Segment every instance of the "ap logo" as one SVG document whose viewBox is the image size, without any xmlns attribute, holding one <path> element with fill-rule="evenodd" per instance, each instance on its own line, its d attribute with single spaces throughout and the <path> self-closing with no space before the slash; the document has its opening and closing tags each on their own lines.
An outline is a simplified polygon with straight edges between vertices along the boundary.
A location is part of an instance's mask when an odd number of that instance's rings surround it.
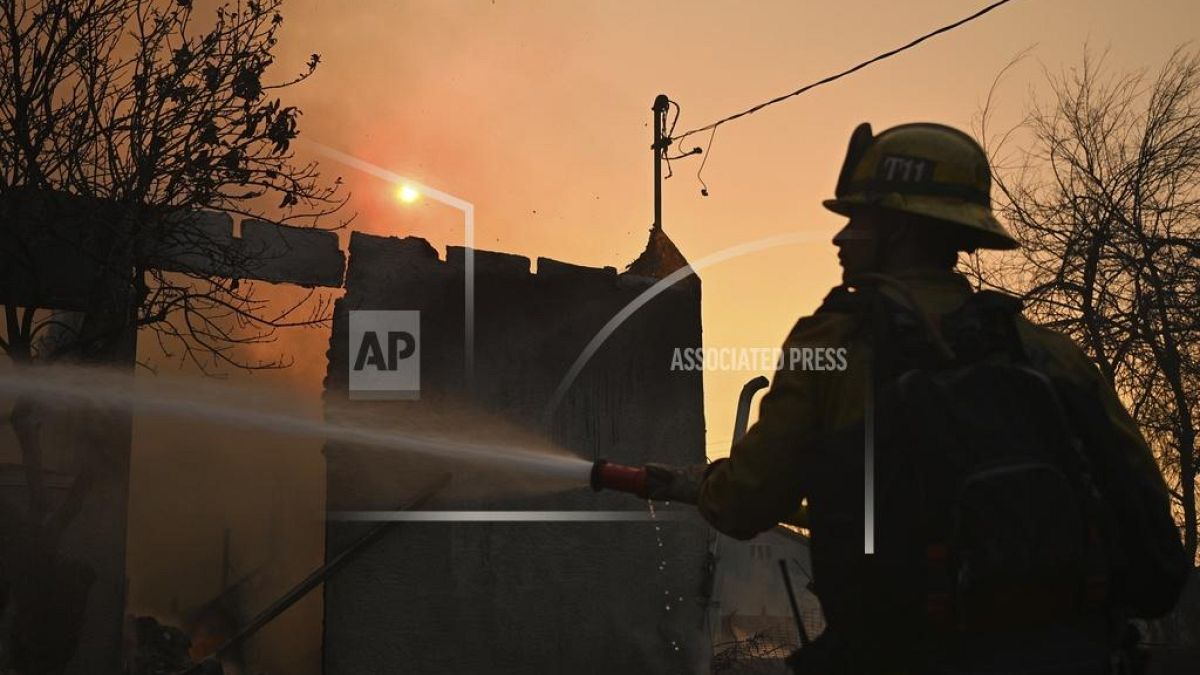
<svg viewBox="0 0 1200 675">
<path fill-rule="evenodd" d="M 420 311 L 399 311 L 351 310 L 349 314 L 349 399 L 354 400 L 411 400 L 419 398 L 420 380 Z"/>
</svg>

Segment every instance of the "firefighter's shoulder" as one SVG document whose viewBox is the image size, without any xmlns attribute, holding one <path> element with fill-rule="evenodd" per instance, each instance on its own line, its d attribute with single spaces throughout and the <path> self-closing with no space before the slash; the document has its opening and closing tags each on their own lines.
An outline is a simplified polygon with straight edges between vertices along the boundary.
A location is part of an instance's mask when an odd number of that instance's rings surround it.
<svg viewBox="0 0 1200 675">
<path fill-rule="evenodd" d="M 867 308 L 866 302 L 862 295 L 844 286 L 836 286 L 828 293 L 822 303 L 813 314 L 801 317 L 793 327 L 786 341 L 786 346 L 826 346 L 842 344 L 855 338 L 861 325 L 861 319 Z"/>
<path fill-rule="evenodd" d="M 1059 332 L 1033 323 L 1021 315 L 1015 320 L 1018 335 L 1034 366 L 1052 375 L 1064 376 L 1077 382 L 1095 380 L 1100 374 L 1095 364 L 1071 338 Z"/>
<path fill-rule="evenodd" d="M 826 295 L 816 311 L 817 315 L 825 314 L 848 315 L 854 316 L 862 314 L 869 309 L 869 301 L 868 295 L 857 289 L 844 284 L 833 287 Z"/>
</svg>

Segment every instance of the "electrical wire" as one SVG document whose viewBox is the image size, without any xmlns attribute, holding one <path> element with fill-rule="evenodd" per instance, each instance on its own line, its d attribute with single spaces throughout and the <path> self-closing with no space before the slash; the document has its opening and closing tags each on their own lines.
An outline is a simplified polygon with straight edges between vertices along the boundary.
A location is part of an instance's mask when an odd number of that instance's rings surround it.
<svg viewBox="0 0 1200 675">
<path fill-rule="evenodd" d="M 670 157 L 666 151 L 672 141 L 670 140 L 681 112 L 681 109 L 678 103 L 668 98 L 668 111 L 671 105 L 675 107 L 675 114 L 671 122 L 669 130 L 663 130 L 666 132 L 662 136 L 666 142 L 661 150 L 662 156 L 667 166 L 667 174 L 664 179 L 668 179 L 673 176 L 673 170 L 671 166 L 671 161 L 687 155 L 679 155 L 675 157 Z"/>
<path fill-rule="evenodd" d="M 663 180 L 670 179 L 673 175 L 672 161 L 688 157 L 692 155 L 701 153 L 702 151 L 698 146 L 687 152 L 682 152 L 676 155 L 672 156 L 668 154 L 667 150 L 673 141 L 671 135 L 673 133 L 681 111 L 679 104 L 672 100 L 668 99 L 669 105 L 674 105 L 676 111 L 671 123 L 669 130 L 665 130 L 663 135 L 664 143 L 661 150 L 662 158 L 666 163 L 667 169 L 667 174 Z M 706 189 L 702 192 L 707 196 Z M 704 167 L 702 162 L 701 169 Z M 699 179 L 699 172 L 697 176 Z"/>
<path fill-rule="evenodd" d="M 675 107 L 675 114 L 673 118 L 669 129 L 663 137 L 671 138 L 681 112 L 681 109 L 678 103 L 674 100 L 668 99 L 668 104 Z"/>
<path fill-rule="evenodd" d="M 883 53 L 843 71 L 804 86 L 792 92 L 775 98 L 733 115 L 727 117 L 705 126 L 685 132 L 677 138 L 669 138 L 669 142 L 679 142 L 692 135 L 710 130 L 715 131 L 718 126 L 754 113 L 764 108 L 842 78 L 875 63 L 891 57 L 918 45 L 931 38 L 954 29 L 982 16 L 1013 0 L 998 0 L 971 15 L 921 36 L 902 46 Z"/>
<path fill-rule="evenodd" d="M 703 170 L 710 155 L 713 142 L 717 128 L 714 126 L 711 131 L 710 137 L 707 146 L 703 153 L 703 158 L 700 166 L 697 171 L 696 176 L 702 187 L 701 191 L 701 195 L 707 197 L 709 194 L 707 186 L 701 176 Z"/>
</svg>

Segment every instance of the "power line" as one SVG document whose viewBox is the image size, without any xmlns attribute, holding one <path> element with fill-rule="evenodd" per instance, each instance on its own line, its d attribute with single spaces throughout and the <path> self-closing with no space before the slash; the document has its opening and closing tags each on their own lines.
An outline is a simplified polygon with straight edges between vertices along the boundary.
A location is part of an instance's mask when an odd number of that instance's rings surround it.
<svg viewBox="0 0 1200 675">
<path fill-rule="evenodd" d="M 664 138 L 670 138 L 674 132 L 676 124 L 681 113 L 681 109 L 678 103 L 672 100 L 668 99 L 668 108 L 674 105 L 675 113 L 670 124 L 670 128 L 665 131 Z M 663 179 L 669 179 L 673 174 L 671 166 L 671 161 L 679 157 L 673 158 L 669 156 L 664 146 L 662 150 L 662 157 L 666 164 L 667 168 L 667 174 Z M 663 123 L 666 123 L 664 118 Z"/>
<path fill-rule="evenodd" d="M 671 138 L 670 142 L 677 143 L 692 135 L 711 130 L 715 133 L 715 129 L 723 124 L 754 113 L 766 107 L 806 92 L 817 87 L 842 78 L 877 62 L 884 60 L 909 49 L 931 38 L 956 28 L 982 16 L 1012 0 L 998 0 L 971 15 L 921 36 L 902 46 L 881 54 L 841 72 L 804 86 L 792 92 L 775 98 L 705 126 L 685 132 L 676 138 Z"/>
<path fill-rule="evenodd" d="M 708 143 L 703 153 L 702 161 L 697 171 L 696 176 L 702 187 L 701 192 L 701 196 L 709 196 L 707 185 L 702 178 L 702 173 L 707 161 L 711 154 L 711 148 L 715 137 L 716 129 L 715 124 L 712 129 Z"/>
</svg>

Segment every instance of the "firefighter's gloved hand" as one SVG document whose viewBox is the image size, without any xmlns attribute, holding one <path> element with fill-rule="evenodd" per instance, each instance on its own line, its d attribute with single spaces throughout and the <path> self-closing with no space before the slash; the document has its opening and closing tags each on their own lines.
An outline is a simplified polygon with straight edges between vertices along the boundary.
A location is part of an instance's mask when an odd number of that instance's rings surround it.
<svg viewBox="0 0 1200 675">
<path fill-rule="evenodd" d="M 694 505 L 698 503 L 700 490 L 707 466 L 702 464 L 689 466 L 674 466 L 652 463 L 645 466 L 647 477 L 647 495 L 649 499 L 660 501 L 675 501 Z"/>
</svg>

